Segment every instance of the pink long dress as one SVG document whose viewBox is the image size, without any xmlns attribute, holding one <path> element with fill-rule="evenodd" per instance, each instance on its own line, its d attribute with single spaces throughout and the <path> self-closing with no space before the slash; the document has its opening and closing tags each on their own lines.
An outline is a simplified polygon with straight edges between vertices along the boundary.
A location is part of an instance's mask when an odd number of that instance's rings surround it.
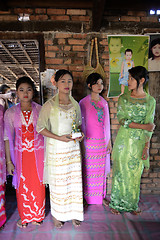
<svg viewBox="0 0 160 240">
<path fill-rule="evenodd" d="M 88 204 L 102 204 L 103 199 L 106 195 L 106 177 L 110 170 L 110 155 L 107 151 L 107 146 L 110 139 L 110 123 L 108 105 L 105 99 L 101 97 L 99 102 L 97 103 L 91 100 L 91 95 L 89 95 L 82 99 L 79 104 L 80 104 L 82 116 L 82 130 L 85 135 L 84 141 L 85 147 L 85 153 L 82 160 L 83 170 L 84 192 L 84 197 Z"/>
<path fill-rule="evenodd" d="M 0 104 L 0 227 L 2 227 L 6 221 L 5 203 L 5 190 L 6 172 L 5 156 L 4 139 L 4 133 L 3 135 L 4 124 L 3 117 L 4 113 L 4 109 L 3 105 Z"/>
</svg>

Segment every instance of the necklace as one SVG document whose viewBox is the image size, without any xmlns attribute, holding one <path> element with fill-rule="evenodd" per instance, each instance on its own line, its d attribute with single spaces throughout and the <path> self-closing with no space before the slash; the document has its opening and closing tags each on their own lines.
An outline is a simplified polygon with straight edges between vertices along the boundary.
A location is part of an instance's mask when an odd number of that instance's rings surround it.
<svg viewBox="0 0 160 240">
<path fill-rule="evenodd" d="M 97 110 L 98 120 L 100 122 L 104 121 L 103 120 L 104 114 L 103 107 L 96 106 L 95 102 L 91 100 L 91 105 L 95 107 L 94 108 Z"/>
</svg>

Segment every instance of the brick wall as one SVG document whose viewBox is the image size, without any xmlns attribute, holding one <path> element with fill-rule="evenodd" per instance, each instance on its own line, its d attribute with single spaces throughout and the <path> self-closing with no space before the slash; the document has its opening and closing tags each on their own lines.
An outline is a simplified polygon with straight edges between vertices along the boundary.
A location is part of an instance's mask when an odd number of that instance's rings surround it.
<svg viewBox="0 0 160 240">
<path fill-rule="evenodd" d="M 113 98 L 107 99 L 107 91 L 109 83 L 109 54 L 107 38 L 107 34 L 142 34 L 144 28 L 149 27 L 153 28 L 153 32 L 159 25 L 158 17 L 152 17 L 147 15 L 147 12 L 143 11 L 138 12 L 132 11 L 120 11 L 114 15 L 114 11 L 105 12 L 101 32 L 91 32 L 92 18 L 91 11 L 79 9 L 52 9 L 48 8 L 24 9 L 16 8 L 6 12 L 0 12 L 0 24 L 3 22 L 17 22 L 18 14 L 22 13 L 26 13 L 30 15 L 30 21 L 40 25 L 44 22 L 47 23 L 55 22 L 59 24 L 60 28 L 48 30 L 42 29 L 39 27 L 39 31 L 44 33 L 46 70 L 48 68 L 56 69 L 65 68 L 71 71 L 74 77 L 74 84 L 73 95 L 79 101 L 86 93 L 85 83 L 82 80 L 82 74 L 84 67 L 87 63 L 89 56 L 90 42 L 92 38 L 96 37 L 98 38 L 100 62 L 103 67 L 106 74 L 106 91 L 104 92 L 104 96 L 107 100 L 109 104 L 111 124 L 112 144 L 114 142 L 119 126 L 116 116 L 117 102 L 117 98 Z M 151 156 L 151 167 L 149 171 L 150 172 L 144 171 L 141 185 L 142 193 L 154 193 L 152 194 L 160 193 L 160 154 L 159 131 L 155 132 L 152 140 L 150 152 Z M 68 28 L 66 29 L 61 26 L 62 22 L 70 25 L 71 26 L 75 23 L 80 24 L 80 28 L 75 33 Z M 112 173 L 109 177 L 108 193 L 110 193 L 111 181 Z M 34 28 L 30 29 L 28 26 L 27 31 L 32 33 Z M 96 62 L 94 57 L 93 66 L 95 66 Z"/>
</svg>

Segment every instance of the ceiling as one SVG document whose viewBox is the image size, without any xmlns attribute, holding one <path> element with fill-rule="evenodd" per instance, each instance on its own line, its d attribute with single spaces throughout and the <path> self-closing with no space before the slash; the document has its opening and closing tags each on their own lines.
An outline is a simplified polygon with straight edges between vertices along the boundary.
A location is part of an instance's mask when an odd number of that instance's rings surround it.
<svg viewBox="0 0 160 240">
<path fill-rule="evenodd" d="M 5 83 L 11 87 L 13 87 L 13 82 L 17 82 L 15 81 L 20 77 L 24 76 L 24 75 L 29 77 L 34 81 L 35 81 L 36 85 L 39 84 L 39 53 L 38 44 L 37 40 L 0 40 L 0 77 L 1 79 L 5 79 Z"/>
</svg>

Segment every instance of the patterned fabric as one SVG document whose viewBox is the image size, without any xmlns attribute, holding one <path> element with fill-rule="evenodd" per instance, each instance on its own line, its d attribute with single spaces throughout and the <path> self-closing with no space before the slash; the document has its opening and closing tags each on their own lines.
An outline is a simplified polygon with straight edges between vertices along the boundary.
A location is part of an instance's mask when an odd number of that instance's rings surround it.
<svg viewBox="0 0 160 240">
<path fill-rule="evenodd" d="M 4 138 L 4 117 L 3 119 L 4 115 L 4 108 L 0 103 L 0 185 L 4 184 L 4 183 L 6 179 L 6 170 L 5 157 L 5 153 Z"/>
<path fill-rule="evenodd" d="M 83 159 L 83 169 L 84 191 L 84 196 L 88 204 L 102 204 L 103 199 L 106 194 L 106 176 L 110 169 L 110 157 L 107 153 L 107 147 L 110 137 L 110 125 L 108 107 L 107 102 L 100 96 L 100 102 L 96 103 L 92 101 L 90 95 L 80 101 L 80 105 L 82 113 L 82 130 L 85 135 L 84 141 L 85 147 L 85 153 Z"/>
<path fill-rule="evenodd" d="M 154 118 L 155 106 L 155 99 L 146 93 L 146 98 L 137 99 L 130 97 L 130 93 L 121 95 L 119 98 L 118 103 L 117 116 L 121 126 L 118 132 L 113 149 L 112 155 L 113 159 L 113 169 L 112 186 L 110 207 L 116 209 L 120 211 L 126 211 L 128 212 L 137 210 L 138 206 L 140 189 L 140 181 L 144 166 L 149 168 L 149 158 L 146 160 L 141 160 L 142 152 L 146 142 L 150 140 L 152 133 L 141 129 L 137 129 L 129 128 L 128 125 L 130 122 L 134 122 L 144 124 L 153 122 Z"/>
<path fill-rule="evenodd" d="M 21 107 L 20 103 L 6 110 L 4 117 L 5 128 L 4 137 L 5 140 L 9 140 L 11 158 L 13 163 L 15 167 L 15 169 L 13 177 L 13 184 L 16 189 L 19 187 L 21 174 L 22 170 L 22 155 L 23 151 L 22 140 L 22 120 L 23 120 L 21 111 Z M 34 137 L 34 151 L 35 155 L 36 165 L 38 176 L 40 182 L 43 182 L 44 160 L 44 139 L 42 135 L 37 133 L 36 128 L 37 121 L 41 107 L 40 105 L 34 102 L 32 102 L 32 114 Z"/>
<path fill-rule="evenodd" d="M 68 221 L 74 219 L 78 220 L 83 221 L 83 208 L 82 185 L 81 160 L 79 142 L 72 141 L 68 142 L 64 142 L 48 138 L 46 143 L 47 153 L 47 161 L 45 161 L 45 178 L 49 184 L 50 192 L 51 214 L 57 219 L 61 221 Z M 58 121 L 58 129 L 56 129 L 59 135 L 70 134 L 72 130 L 72 124 L 77 116 L 77 111 L 72 103 L 69 108 L 64 108 L 65 105 L 59 105 L 57 110 L 53 107 L 50 109 L 49 116 L 48 113 L 44 116 L 43 112 L 45 111 L 46 106 L 45 104 L 42 108 L 37 126 L 37 128 L 46 128 L 48 121 L 50 126 L 49 130 L 53 132 L 54 126 L 55 121 Z M 58 111 L 58 119 L 55 120 L 55 111 Z M 47 114 L 48 118 L 45 123 L 46 116 Z M 78 120 L 81 122 L 81 119 Z"/>
<path fill-rule="evenodd" d="M 4 138 L 4 132 L 3 134 L 4 125 L 3 118 L 4 112 L 4 108 L 0 103 L 0 227 L 3 226 L 3 225 L 6 221 L 5 204 L 5 196 L 4 187 L 4 183 L 6 179 L 6 172 L 5 155 Z"/>
<path fill-rule="evenodd" d="M 6 221 L 6 217 L 5 206 L 5 185 L 3 184 L 4 185 L 0 185 L 0 227 L 2 227 Z"/>
<path fill-rule="evenodd" d="M 45 186 L 39 181 L 37 171 L 35 158 L 34 147 L 34 135 L 33 118 L 33 114 L 29 111 L 23 111 L 22 118 L 22 170 L 20 179 L 20 183 L 19 187 L 16 192 L 18 209 L 22 224 L 34 221 L 39 222 L 40 222 L 44 219 L 45 215 Z"/>
</svg>

